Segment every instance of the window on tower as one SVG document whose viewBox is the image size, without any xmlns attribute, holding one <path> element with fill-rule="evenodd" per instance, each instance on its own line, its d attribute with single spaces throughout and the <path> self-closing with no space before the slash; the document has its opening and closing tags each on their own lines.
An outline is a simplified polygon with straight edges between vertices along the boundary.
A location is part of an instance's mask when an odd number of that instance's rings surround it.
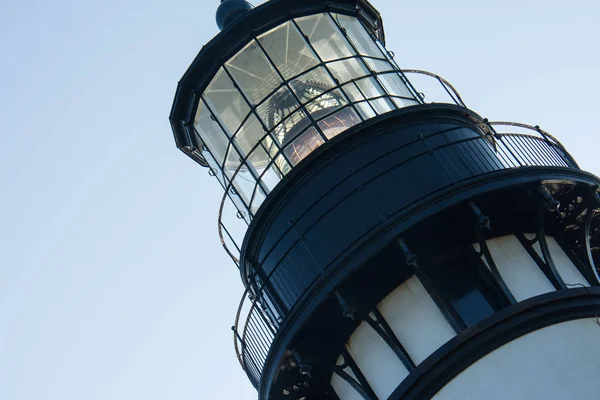
<svg viewBox="0 0 600 400">
<path fill-rule="evenodd" d="M 491 315 L 500 309 L 510 304 L 503 298 L 486 265 L 480 260 L 471 260 L 463 255 L 439 264 L 427 271 L 435 290 L 443 302 L 447 305 L 466 327 L 474 325 L 486 317 Z"/>
</svg>

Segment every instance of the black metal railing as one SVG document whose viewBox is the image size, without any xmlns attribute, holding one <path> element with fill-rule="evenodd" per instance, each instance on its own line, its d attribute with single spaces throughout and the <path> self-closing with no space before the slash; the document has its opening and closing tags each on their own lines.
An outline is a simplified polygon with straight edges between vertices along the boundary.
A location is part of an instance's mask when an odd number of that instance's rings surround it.
<svg viewBox="0 0 600 400">
<path fill-rule="evenodd" d="M 428 145 L 428 150 L 415 157 L 419 157 L 434 154 L 435 158 L 448 173 L 454 184 L 459 183 L 473 177 L 508 169 L 549 166 L 578 169 L 577 164 L 560 143 L 546 132 L 537 127 L 524 124 L 505 122 L 484 122 L 479 125 L 483 135 L 460 140 L 435 147 Z M 266 289 L 269 284 L 277 286 L 279 294 L 286 304 L 293 306 L 321 276 L 313 271 L 295 271 L 296 276 L 288 277 L 284 268 L 279 264 L 269 268 L 270 273 L 259 282 L 254 278 L 261 269 L 261 265 L 254 266 L 253 275 L 248 277 L 248 282 L 252 282 L 245 291 L 240 304 L 233 329 L 236 353 L 242 366 L 255 386 L 259 382 L 270 348 L 279 328 L 284 321 L 287 308 L 275 307 Z M 471 165 L 476 170 L 466 173 L 457 165 L 452 155 L 458 153 L 474 161 Z M 510 127 L 513 132 L 498 133 L 496 127 Z M 433 142 L 433 136 L 417 139 Z M 489 156 L 491 150 L 495 156 L 492 161 Z M 398 160 L 399 166 L 408 160 Z M 324 269 L 320 274 L 326 274 Z"/>
<path fill-rule="evenodd" d="M 243 171 L 243 166 L 248 156 L 246 156 L 240 166 L 233 173 L 228 182 L 224 186 L 225 192 L 220 205 L 218 216 L 218 233 L 222 244 L 226 252 L 239 268 L 240 251 L 244 237 L 253 215 L 246 215 L 241 210 L 245 208 L 239 204 L 241 200 L 232 183 L 238 174 Z M 428 78 L 433 78 L 433 83 L 439 85 L 442 89 L 436 96 L 430 99 L 432 103 L 453 104 L 466 107 L 460 95 L 448 81 L 437 75 L 426 71 L 409 69 L 401 71 L 408 75 L 418 75 Z M 494 122 L 490 123 L 486 121 L 481 124 L 481 129 L 488 135 L 494 135 L 493 126 L 507 126 L 532 131 L 541 139 L 549 141 L 566 152 L 560 143 L 552 136 L 538 127 L 514 122 Z M 249 155 L 267 137 L 269 133 L 265 134 L 249 152 Z M 507 157 L 507 162 L 517 163 L 515 157 Z M 209 172 L 212 176 L 218 172 L 210 168 Z M 279 153 L 272 158 L 276 159 Z"/>
</svg>

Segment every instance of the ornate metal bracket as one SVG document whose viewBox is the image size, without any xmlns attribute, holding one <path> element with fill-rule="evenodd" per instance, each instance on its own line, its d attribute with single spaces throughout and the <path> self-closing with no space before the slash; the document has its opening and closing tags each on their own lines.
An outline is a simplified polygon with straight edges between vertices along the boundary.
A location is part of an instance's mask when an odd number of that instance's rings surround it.
<svg viewBox="0 0 600 400">
<path fill-rule="evenodd" d="M 411 251 L 402 238 L 399 238 L 397 242 L 404 256 L 404 260 L 407 266 L 409 266 L 430 295 L 457 334 L 467 328 L 465 324 L 460 317 L 448 302 L 441 296 L 427 273 L 421 268 L 419 266 L 416 255 Z"/>
<path fill-rule="evenodd" d="M 334 294 L 335 295 L 338 302 L 342 308 L 343 317 L 355 320 L 356 308 L 350 305 L 349 305 L 345 299 L 339 291 L 335 291 Z"/>
<path fill-rule="evenodd" d="M 600 207 L 600 198 L 596 187 L 576 187 L 564 196 L 563 203 L 554 222 L 557 230 L 557 239 L 565 252 L 590 284 L 596 286 L 600 286 L 600 272 L 596 266 L 597 256 L 595 256 L 595 242 L 600 240 L 599 214 L 595 209 Z"/>
<path fill-rule="evenodd" d="M 518 239 L 552 284 L 556 290 L 568 289 L 557 270 L 549 249 L 545 232 L 545 218 L 547 212 L 559 212 L 561 203 L 554 199 L 545 187 L 541 185 L 540 191 L 545 201 L 539 206 L 537 217 L 537 228 L 536 237 L 531 240 L 527 239 L 522 233 L 517 234 Z M 542 254 L 542 258 L 532 246 L 538 241 Z"/>
<path fill-rule="evenodd" d="M 474 213 L 476 217 L 475 229 L 477 236 L 480 250 L 475 252 L 480 256 L 484 258 L 496 282 L 500 288 L 505 298 L 512 304 L 516 304 L 517 301 L 503 279 L 492 256 L 484 236 L 483 229 L 484 228 L 491 230 L 491 219 L 482 213 L 480 209 L 473 200 L 467 203 Z"/>
<path fill-rule="evenodd" d="M 600 272 L 596 266 L 593 251 L 595 248 L 592 247 L 592 224 L 595 218 L 599 216 L 600 214 L 593 209 L 589 208 L 587 213 L 585 217 L 584 228 L 584 239 L 586 252 L 589 263 L 592 273 L 593 273 L 597 283 L 600 284 Z M 598 196 L 597 192 L 595 195 Z M 593 231 L 596 232 L 596 230 Z"/>
<path fill-rule="evenodd" d="M 355 320 L 357 316 L 362 320 L 369 324 L 369 326 L 379 334 L 379 335 L 392 350 L 400 360 L 404 364 L 408 371 L 412 371 L 416 366 L 387 322 L 384 317 L 376 307 L 366 311 L 359 311 L 353 306 L 347 303 L 347 302 L 339 291 L 334 292 L 337 299 L 342 308 L 343 316 L 350 319 Z"/>
<path fill-rule="evenodd" d="M 409 372 L 415 369 L 416 365 L 412 360 L 410 356 L 402 345 L 385 319 L 378 309 L 374 308 L 364 316 L 364 319 L 379 335 L 394 352 L 407 369 Z"/>
<path fill-rule="evenodd" d="M 410 250 L 401 237 L 398 241 L 400 248 L 403 253 L 405 260 L 406 264 L 412 268 L 413 268 L 413 270 L 418 268 L 418 265 L 417 258 Z"/>
<path fill-rule="evenodd" d="M 344 349 L 341 354 L 344 362 L 340 365 L 335 365 L 331 367 L 332 371 L 343 379 L 349 384 L 362 396 L 364 400 L 378 400 L 377 396 L 361 371 L 347 350 Z M 349 367 L 356 379 L 344 370 Z"/>
</svg>

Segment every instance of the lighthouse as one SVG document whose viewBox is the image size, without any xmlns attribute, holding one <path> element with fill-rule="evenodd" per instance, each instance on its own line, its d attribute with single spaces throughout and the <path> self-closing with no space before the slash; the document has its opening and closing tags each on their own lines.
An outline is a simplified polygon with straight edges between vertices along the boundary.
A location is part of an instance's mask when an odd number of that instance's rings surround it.
<svg viewBox="0 0 600 400">
<path fill-rule="evenodd" d="M 438 74 L 401 67 L 386 44 L 382 16 L 368 0 L 271 0 L 255 8 L 244 0 L 223 0 L 216 11 L 220 33 L 203 47 L 179 82 L 170 118 L 177 147 L 212 174 L 224 194 L 218 214 L 217 232 L 245 287 L 232 331 L 236 355 L 261 400 L 296 399 L 384 400 L 425 399 L 597 399 L 600 395 L 600 178 L 579 168 L 576 161 L 554 136 L 537 126 L 521 122 L 487 120 L 465 105 L 457 89 Z M 442 97 L 434 97 L 416 83 L 427 79 Z"/>
</svg>

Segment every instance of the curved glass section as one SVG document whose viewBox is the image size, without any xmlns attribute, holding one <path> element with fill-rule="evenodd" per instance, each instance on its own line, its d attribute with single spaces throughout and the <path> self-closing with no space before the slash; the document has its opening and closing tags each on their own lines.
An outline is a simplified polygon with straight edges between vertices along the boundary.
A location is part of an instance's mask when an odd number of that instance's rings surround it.
<svg viewBox="0 0 600 400">
<path fill-rule="evenodd" d="M 382 46 L 368 31 L 357 18 L 333 13 L 323 13 L 294 19 L 256 37 L 224 64 L 200 97 L 194 124 L 195 131 L 204 147 L 212 172 L 219 179 L 238 209 L 238 217 L 248 223 L 270 192 L 287 173 L 317 148 L 349 128 L 366 120 L 402 107 L 420 104 L 419 100 L 403 75 Z"/>
</svg>

